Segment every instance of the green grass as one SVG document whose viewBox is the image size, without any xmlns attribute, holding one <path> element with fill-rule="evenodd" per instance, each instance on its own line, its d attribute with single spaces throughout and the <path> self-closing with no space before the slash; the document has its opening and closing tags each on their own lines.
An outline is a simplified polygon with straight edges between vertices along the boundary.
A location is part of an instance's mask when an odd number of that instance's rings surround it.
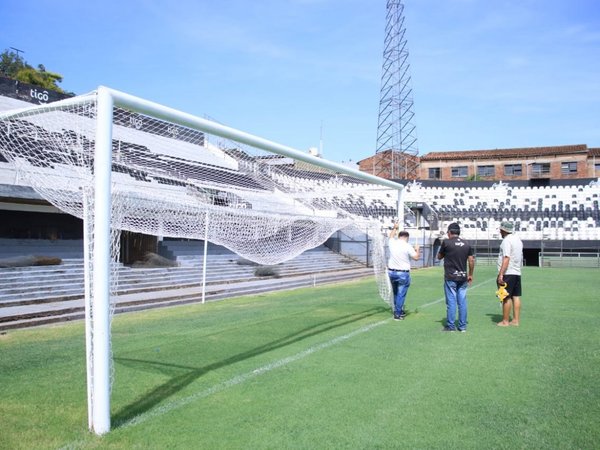
<svg viewBox="0 0 600 450">
<path fill-rule="evenodd" d="M 455 448 L 537 449 L 600 448 L 600 328 L 599 269 L 525 269 L 521 327 L 496 328 L 501 312 L 495 296 L 494 273 L 492 267 L 479 267 L 469 295 L 469 326 L 466 334 L 440 332 L 445 314 L 440 268 L 415 271 L 407 305 L 410 313 L 404 322 L 393 322 L 388 307 L 378 298 L 373 278 L 329 286 L 232 299 L 219 302 L 116 316 L 112 327 L 114 374 L 111 409 L 112 431 L 101 438 L 87 431 L 83 322 L 17 331 L 0 336 L 0 449 L 90 448 L 115 449 L 248 448 L 256 449 Z"/>
</svg>

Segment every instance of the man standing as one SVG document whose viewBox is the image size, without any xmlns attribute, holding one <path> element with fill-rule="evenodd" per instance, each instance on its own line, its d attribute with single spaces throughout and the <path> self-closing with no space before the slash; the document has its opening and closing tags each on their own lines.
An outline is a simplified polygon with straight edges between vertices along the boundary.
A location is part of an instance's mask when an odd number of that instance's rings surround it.
<svg viewBox="0 0 600 450">
<path fill-rule="evenodd" d="M 500 233 L 503 239 L 500 248 L 497 265 L 498 271 L 497 284 L 499 285 L 506 283 L 506 289 L 508 296 L 503 299 L 502 303 L 503 319 L 496 325 L 505 327 L 510 325 L 519 326 L 521 301 L 521 272 L 523 244 L 519 237 L 513 233 L 514 227 L 511 222 L 502 222 L 500 226 Z M 510 322 L 510 316 L 511 308 L 513 311 L 513 318 Z"/>
<path fill-rule="evenodd" d="M 455 322 L 456 318 L 456 310 L 458 305 L 458 322 L 457 327 L 460 332 L 466 332 L 467 320 L 467 286 L 472 283 L 475 263 L 472 248 L 468 242 L 460 238 L 460 226 L 456 223 L 451 223 L 448 227 L 447 233 L 448 238 L 443 240 L 437 256 L 439 260 L 444 259 L 444 288 L 447 313 L 446 324 L 442 331 L 452 332 L 456 330 Z"/>
<path fill-rule="evenodd" d="M 408 243 L 409 233 L 405 231 L 399 231 L 399 224 L 395 223 L 393 228 L 390 232 L 388 243 L 390 254 L 388 262 L 388 274 L 392 287 L 394 302 L 393 311 L 395 320 L 403 320 L 405 316 L 404 305 L 406 297 L 411 282 L 410 267 L 411 269 L 410 259 L 419 260 L 419 247 L 417 243 L 414 247 Z"/>
</svg>

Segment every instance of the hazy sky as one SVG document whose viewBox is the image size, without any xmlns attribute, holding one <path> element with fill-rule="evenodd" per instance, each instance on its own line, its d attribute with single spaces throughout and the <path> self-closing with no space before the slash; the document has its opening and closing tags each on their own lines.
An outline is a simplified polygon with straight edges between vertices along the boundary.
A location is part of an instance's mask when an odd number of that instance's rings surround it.
<svg viewBox="0 0 600 450">
<path fill-rule="evenodd" d="M 375 149 L 386 8 L 386 0 L 102 0 L 1 0 L 0 5 L 0 51 L 13 47 L 23 50 L 26 62 L 64 75 L 63 89 L 80 94 L 104 85 L 200 116 L 209 116 L 225 124 L 304 151 L 322 142 L 324 157 L 336 161 L 357 161 L 373 154 Z M 419 152 L 576 144 L 600 147 L 600 0 L 406 0 L 405 12 Z"/>
</svg>

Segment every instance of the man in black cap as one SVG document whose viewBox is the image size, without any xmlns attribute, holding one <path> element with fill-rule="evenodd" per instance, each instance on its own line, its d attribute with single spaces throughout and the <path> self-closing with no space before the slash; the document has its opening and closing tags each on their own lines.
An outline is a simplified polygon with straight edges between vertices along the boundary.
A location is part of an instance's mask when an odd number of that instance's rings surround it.
<svg viewBox="0 0 600 450">
<path fill-rule="evenodd" d="M 466 297 L 467 286 L 472 283 L 475 263 L 472 248 L 468 242 L 460 238 L 460 226 L 456 223 L 451 223 L 448 227 L 447 233 L 448 238 L 443 240 L 437 256 L 439 260 L 444 259 L 444 288 L 447 312 L 446 324 L 442 331 L 454 332 L 457 328 L 461 332 L 466 332 L 467 320 L 467 295 Z M 457 326 L 455 325 L 457 305 L 458 307 L 458 322 Z"/>
</svg>

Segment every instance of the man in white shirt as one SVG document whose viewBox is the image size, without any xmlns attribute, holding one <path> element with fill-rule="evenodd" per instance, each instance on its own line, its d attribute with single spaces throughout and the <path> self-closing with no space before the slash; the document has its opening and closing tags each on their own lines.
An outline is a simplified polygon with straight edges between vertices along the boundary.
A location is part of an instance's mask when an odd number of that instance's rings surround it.
<svg viewBox="0 0 600 450">
<path fill-rule="evenodd" d="M 388 274 L 392 287 L 394 302 L 393 311 L 395 320 L 403 320 L 405 316 L 404 305 L 408 289 L 411 283 L 410 268 L 411 270 L 410 257 L 414 260 L 418 260 L 420 256 L 418 243 L 414 247 L 408 243 L 409 233 L 405 231 L 400 231 L 398 223 L 395 223 L 393 228 L 390 232 L 388 243 L 390 254 L 388 262 Z"/>
<path fill-rule="evenodd" d="M 497 284 L 499 286 L 505 283 L 508 296 L 504 298 L 502 302 L 503 320 L 496 325 L 504 327 L 511 325 L 518 326 L 520 318 L 521 298 L 522 293 L 521 284 L 521 272 L 523 249 L 523 244 L 519 237 L 514 234 L 514 225 L 510 222 L 502 222 L 500 226 L 500 233 L 503 239 L 500 248 L 497 265 L 498 271 Z M 511 308 L 513 311 L 513 317 L 512 322 L 510 319 Z"/>
</svg>

